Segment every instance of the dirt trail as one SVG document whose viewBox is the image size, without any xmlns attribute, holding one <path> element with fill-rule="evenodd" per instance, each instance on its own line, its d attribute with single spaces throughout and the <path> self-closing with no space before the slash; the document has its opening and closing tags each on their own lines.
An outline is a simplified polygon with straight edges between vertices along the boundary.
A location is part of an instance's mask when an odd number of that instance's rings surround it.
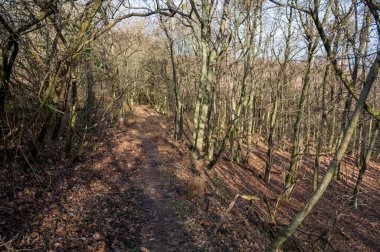
<svg viewBox="0 0 380 252">
<path fill-rule="evenodd" d="M 25 185 L 14 199 L 11 193 L 1 198 L 5 207 L 0 208 L 0 249 L 28 249 L 34 251 L 174 251 L 197 251 L 201 250 L 188 232 L 186 225 L 186 217 L 178 213 L 177 193 L 178 183 L 169 171 L 181 161 L 183 153 L 165 138 L 169 136 L 161 115 L 144 106 L 136 108 L 135 112 L 128 117 L 128 125 L 121 129 L 115 129 L 108 133 L 105 139 L 93 144 L 92 149 L 81 161 L 74 164 L 60 163 L 43 168 L 45 173 L 42 177 L 47 178 L 46 184 L 33 182 L 37 180 L 24 178 L 16 183 Z"/>
<path fill-rule="evenodd" d="M 128 116 L 126 127 L 109 129 L 105 137 L 91 142 L 90 149 L 82 159 L 74 164 L 68 160 L 58 158 L 47 163 L 38 164 L 41 172 L 28 174 L 20 170 L 18 175 L 0 169 L 0 177 L 6 178 L 0 181 L 0 250 L 57 251 L 131 251 L 263 251 L 273 233 L 273 224 L 269 221 L 268 208 L 275 206 L 278 196 L 282 191 L 282 170 L 285 164 L 290 162 L 290 154 L 276 151 L 273 179 L 270 186 L 263 183 L 261 175 L 264 171 L 266 150 L 265 145 L 257 145 L 252 156 L 251 166 L 238 165 L 222 158 L 213 172 L 208 172 L 205 181 L 197 170 L 186 145 L 172 141 L 169 125 L 164 117 L 145 106 L 139 106 Z M 347 158 L 342 167 L 342 180 L 333 182 L 312 213 L 296 232 L 297 239 L 290 241 L 283 251 L 296 251 L 298 238 L 307 251 L 311 251 L 333 245 L 332 251 L 379 251 L 379 211 L 380 201 L 379 190 L 380 166 L 371 164 L 364 179 L 360 197 L 360 210 L 353 210 L 347 203 L 358 171 L 354 169 L 354 159 Z M 277 223 L 288 223 L 310 196 L 313 159 L 304 160 L 305 168 L 300 170 L 302 179 L 297 184 L 297 190 L 290 201 L 281 201 L 276 218 Z M 217 235 L 210 233 L 236 193 L 243 194 L 256 194 L 266 200 L 254 202 L 239 201 L 231 212 L 230 217 Z"/>
<path fill-rule="evenodd" d="M 174 192 L 170 191 L 171 185 L 171 180 L 166 171 L 173 163 L 168 162 L 168 157 L 166 152 L 161 150 L 159 144 L 164 140 L 163 128 L 154 112 L 140 107 L 136 112 L 139 116 L 132 128 L 137 130 L 135 132 L 136 139 L 142 142 L 138 144 L 140 155 L 138 158 L 140 165 L 137 172 L 131 179 L 134 187 L 139 188 L 143 195 L 139 195 L 142 200 L 141 209 L 144 213 L 145 217 L 141 224 L 141 246 L 153 251 L 175 251 L 194 250 L 189 241 L 189 235 L 175 213 L 175 203 L 173 197 Z"/>
</svg>

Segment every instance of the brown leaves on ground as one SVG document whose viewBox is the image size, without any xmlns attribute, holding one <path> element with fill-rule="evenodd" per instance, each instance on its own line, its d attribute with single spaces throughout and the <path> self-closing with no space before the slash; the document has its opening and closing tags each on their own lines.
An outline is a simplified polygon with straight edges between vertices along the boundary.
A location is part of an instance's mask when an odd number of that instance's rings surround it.
<svg viewBox="0 0 380 252">
<path fill-rule="evenodd" d="M 192 161 L 188 146 L 189 136 L 181 143 L 172 142 L 170 125 L 162 116 L 147 107 L 141 106 L 128 118 L 128 125 L 121 129 L 110 130 L 104 142 L 93 143 L 95 147 L 78 163 L 52 161 L 39 165 L 41 172 L 31 172 L 26 174 L 20 169 L 1 169 L 0 198 L 0 244 L 3 249 L 30 249 L 36 251 L 238 251 L 261 251 L 302 206 L 313 192 L 311 186 L 313 157 L 303 158 L 297 185 L 292 198 L 288 201 L 282 200 L 274 212 L 278 196 L 282 191 L 283 174 L 289 162 L 289 154 L 277 151 L 270 185 L 265 185 L 261 179 L 265 166 L 265 147 L 259 140 L 251 157 L 251 165 L 237 165 L 223 158 L 213 172 L 203 171 L 204 161 Z M 312 214 L 283 248 L 285 250 L 376 251 L 380 243 L 379 212 L 380 201 L 379 188 L 380 167 L 373 164 L 368 169 L 359 198 L 360 203 L 359 210 L 350 209 L 348 202 L 358 172 L 352 158 L 347 158 L 342 166 L 342 181 L 334 181 Z M 262 200 L 256 202 L 238 201 L 226 222 L 217 234 L 213 235 L 212 230 L 236 193 L 258 195 Z M 325 167 L 328 162 L 327 156 L 323 161 Z"/>
</svg>

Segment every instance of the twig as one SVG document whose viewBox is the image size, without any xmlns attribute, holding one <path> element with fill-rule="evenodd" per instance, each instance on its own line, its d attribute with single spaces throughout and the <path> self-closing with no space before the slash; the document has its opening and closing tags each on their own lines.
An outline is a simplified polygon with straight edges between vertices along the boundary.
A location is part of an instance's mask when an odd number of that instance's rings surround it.
<svg viewBox="0 0 380 252">
<path fill-rule="evenodd" d="M 9 138 L 20 129 L 16 127 L 17 128 L 15 128 L 11 130 L 5 135 L 1 141 L 1 142 L 5 142 Z"/>
<path fill-rule="evenodd" d="M 239 198 L 241 198 L 250 201 L 255 200 L 259 200 L 259 198 L 255 196 L 251 195 L 243 195 L 237 194 L 234 198 L 229 205 L 229 206 L 225 212 L 223 214 L 219 222 L 213 232 L 215 235 L 223 224 L 229 213 L 232 209 L 233 207 L 236 203 Z"/>
</svg>

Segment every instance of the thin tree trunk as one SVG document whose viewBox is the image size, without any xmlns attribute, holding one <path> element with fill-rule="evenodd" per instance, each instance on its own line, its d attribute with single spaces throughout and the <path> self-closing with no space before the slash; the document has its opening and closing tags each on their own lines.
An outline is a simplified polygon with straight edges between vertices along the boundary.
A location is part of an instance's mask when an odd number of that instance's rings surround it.
<svg viewBox="0 0 380 252">
<path fill-rule="evenodd" d="M 162 27 L 168 40 L 170 55 L 172 68 L 172 72 L 173 90 L 175 100 L 174 113 L 173 112 L 174 118 L 174 139 L 178 141 L 178 140 L 182 139 L 180 138 L 179 129 L 184 126 L 180 126 L 181 119 L 180 121 L 181 105 L 179 91 L 179 83 L 177 73 L 177 64 L 176 53 L 174 47 L 174 40 L 173 23 L 174 19 L 170 20 L 169 30 L 165 25 L 161 18 Z"/>
<path fill-rule="evenodd" d="M 93 19 L 96 14 L 100 8 L 102 4 L 102 0 L 96 0 L 87 5 L 85 15 L 79 31 L 73 43 L 69 47 L 65 56 L 65 60 L 58 61 L 55 67 L 55 70 L 53 74 L 49 83 L 49 86 L 45 93 L 41 106 L 45 106 L 50 97 L 50 92 L 53 91 L 52 97 L 49 103 L 49 108 L 47 109 L 45 119 L 38 134 L 37 135 L 36 139 L 31 148 L 31 155 L 36 156 L 37 152 L 37 148 L 36 144 L 42 144 L 49 129 L 51 127 L 52 119 L 58 104 L 63 87 L 64 80 L 68 77 L 68 73 L 71 65 L 75 60 L 75 56 L 78 50 L 83 42 L 83 38 L 88 30 L 89 30 Z"/>
<path fill-rule="evenodd" d="M 264 181 L 269 184 L 270 178 L 270 174 L 273 162 L 273 158 L 274 140 L 273 138 L 275 133 L 275 127 L 277 114 L 278 104 L 279 103 L 278 98 L 278 97 L 277 93 L 273 99 L 273 107 L 272 111 L 270 115 L 269 126 L 268 141 L 267 139 L 268 145 L 267 156 L 265 172 L 264 177 Z"/>
<path fill-rule="evenodd" d="M 293 146 L 291 156 L 291 160 L 289 170 L 286 177 L 285 182 L 284 189 L 288 191 L 287 196 L 289 196 L 296 182 L 296 175 L 298 167 L 300 147 L 301 129 L 301 124 L 302 124 L 305 107 L 307 100 L 307 96 L 310 85 L 312 72 L 314 61 L 315 50 L 314 43 L 310 41 L 308 50 L 309 50 L 307 70 L 305 76 L 302 90 L 301 95 L 299 102 L 297 116 L 295 124 L 293 130 L 294 130 L 293 137 Z"/>
<path fill-rule="evenodd" d="M 327 63 L 326 67 L 322 85 L 322 112 L 320 126 L 318 136 L 318 141 L 317 145 L 316 156 L 313 173 L 313 188 L 314 192 L 317 189 L 318 185 L 319 173 L 321 162 L 321 154 L 322 150 L 323 142 L 326 137 L 327 121 L 327 114 L 326 97 L 326 93 L 327 83 L 329 80 L 330 65 L 328 64 Z"/>
<path fill-rule="evenodd" d="M 287 81 L 286 77 L 287 73 L 288 65 L 290 57 L 290 42 L 292 31 L 292 26 L 293 10 L 294 9 L 290 8 L 289 13 L 289 21 L 287 29 L 287 34 L 285 44 L 284 61 L 281 66 L 278 75 L 279 77 L 276 84 L 275 91 L 272 87 L 273 97 L 273 105 L 271 113 L 270 112 L 269 126 L 268 141 L 267 139 L 268 147 L 266 165 L 264 177 L 264 181 L 269 184 L 270 178 L 270 174 L 273 162 L 274 140 L 275 128 L 276 126 L 277 112 L 279 104 L 279 98 L 281 94 L 280 85 L 285 85 Z"/>
<path fill-rule="evenodd" d="M 357 209 L 358 207 L 358 196 L 360 188 L 361 183 L 369 163 L 372 151 L 376 142 L 379 130 L 379 122 L 377 121 L 376 123 L 375 130 L 372 136 L 367 150 L 364 149 L 366 148 L 362 148 L 361 157 L 361 168 L 354 188 L 353 195 L 351 202 L 354 208 Z"/>
<path fill-rule="evenodd" d="M 85 58 L 85 74 L 87 87 L 86 100 L 86 116 L 85 114 L 86 120 L 86 125 L 90 125 L 92 121 L 92 118 L 93 108 L 95 100 L 94 81 L 91 64 L 89 60 L 90 59 Z"/>
<path fill-rule="evenodd" d="M 66 156 L 67 155 L 70 153 L 72 144 L 73 133 L 75 126 L 76 121 L 77 101 L 77 85 L 75 80 L 73 81 L 72 82 L 72 89 L 71 110 L 70 108 L 71 113 L 68 128 L 67 139 L 65 149 Z"/>
<path fill-rule="evenodd" d="M 317 190 L 313 194 L 304 207 L 287 227 L 283 230 L 280 233 L 270 244 L 266 249 L 267 252 L 272 252 L 279 248 L 293 233 L 296 229 L 304 220 L 308 215 L 322 196 L 333 178 L 335 171 L 345 152 L 349 143 L 354 130 L 357 125 L 361 113 L 370 91 L 373 84 L 376 79 L 379 72 L 380 58 L 380 52 L 378 52 L 375 61 L 372 66 L 365 82 L 365 84 L 360 94 L 360 97 L 350 121 L 345 130 L 344 136 L 340 144 L 335 153 L 334 157 L 330 163 L 327 171 Z"/>
</svg>

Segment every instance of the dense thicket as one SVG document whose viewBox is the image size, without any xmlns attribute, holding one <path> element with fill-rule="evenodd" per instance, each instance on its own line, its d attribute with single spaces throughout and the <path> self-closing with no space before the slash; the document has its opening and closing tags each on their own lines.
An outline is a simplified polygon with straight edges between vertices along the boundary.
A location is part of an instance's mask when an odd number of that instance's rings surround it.
<svg viewBox="0 0 380 252">
<path fill-rule="evenodd" d="M 307 215 L 323 193 L 332 178 L 340 179 L 340 160 L 347 153 L 356 157 L 360 174 L 353 195 L 352 204 L 357 207 L 358 190 L 370 158 L 379 161 L 379 146 L 377 139 L 379 124 L 379 63 L 380 5 L 373 0 L 329 1 L 239 1 L 233 0 L 169 1 L 136 1 L 132 4 L 127 1 L 29 1 L 18 0 L 0 2 L 0 39 L 1 43 L 0 84 L 0 142 L 1 160 L 4 164 L 22 162 L 27 170 L 32 163 L 46 159 L 52 147 L 67 157 L 78 158 L 110 127 L 122 126 L 128 122 L 128 111 L 133 109 L 135 104 L 147 103 L 173 120 L 173 137 L 179 141 L 183 139 L 184 123 L 192 129 L 192 150 L 195 158 L 209 159 L 208 169 L 212 168 L 224 153 L 233 161 L 249 163 L 249 154 L 255 147 L 255 139 L 264 140 L 268 147 L 265 173 L 263 178 L 269 187 L 274 148 L 291 153 L 291 163 L 284 165 L 284 197 L 290 197 L 305 155 L 315 157 L 313 187 L 315 192 L 293 223 L 281 233 L 267 250 L 273 250 L 282 244 Z M 319 175 L 321 159 L 325 154 L 331 159 L 328 171 L 322 179 Z"/>
</svg>

